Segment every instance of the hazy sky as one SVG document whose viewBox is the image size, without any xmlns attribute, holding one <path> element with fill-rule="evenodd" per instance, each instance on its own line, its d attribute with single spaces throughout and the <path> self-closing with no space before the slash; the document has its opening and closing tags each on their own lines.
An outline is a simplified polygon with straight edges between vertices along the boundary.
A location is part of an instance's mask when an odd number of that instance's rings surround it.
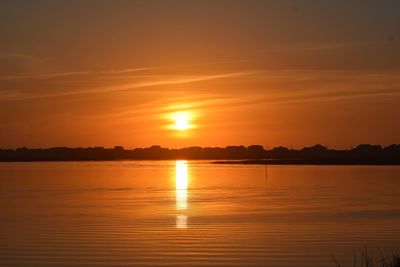
<svg viewBox="0 0 400 267">
<path fill-rule="evenodd" d="M 117 1 L 4 1 L 0 1 L 0 147 L 110 146 L 142 147 L 157 144 L 168 147 L 201 146 L 213 146 L 261 144 L 267 147 L 281 145 L 299 147 L 320 143 L 331 147 L 344 148 L 361 143 L 375 143 L 384 145 L 400 142 L 400 0 L 274 1 L 229 0 L 195 1 Z M 192 115 L 192 128 L 183 134 L 169 128 L 169 114 L 178 111 L 185 111 Z"/>
</svg>

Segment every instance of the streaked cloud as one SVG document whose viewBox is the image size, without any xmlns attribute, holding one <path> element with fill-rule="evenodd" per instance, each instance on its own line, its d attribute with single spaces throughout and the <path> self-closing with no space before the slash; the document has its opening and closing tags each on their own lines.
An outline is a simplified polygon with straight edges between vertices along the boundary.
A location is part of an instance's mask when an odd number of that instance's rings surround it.
<svg viewBox="0 0 400 267">
<path fill-rule="evenodd" d="M 128 91 L 135 89 L 141 88 L 154 87 L 168 85 L 173 85 L 194 83 L 213 80 L 238 77 L 250 74 L 254 72 L 246 71 L 248 72 L 238 72 L 228 73 L 209 75 L 194 75 L 178 76 L 178 78 L 174 78 L 174 76 L 170 76 L 170 78 L 158 79 L 153 79 L 144 81 L 140 81 L 108 86 L 103 86 L 89 89 L 67 90 L 37 94 L 32 93 L 16 95 L 9 94 L 9 97 L 0 97 L 0 101 L 8 101 L 23 100 L 41 98 L 61 97 L 66 96 L 86 94 L 109 93 L 113 92 Z"/>
<path fill-rule="evenodd" d="M 113 74 L 120 74 L 136 72 L 141 71 L 149 70 L 152 68 L 136 68 L 132 69 L 113 70 L 105 71 L 81 71 L 59 72 L 42 73 L 26 74 L 14 75 L 4 76 L 0 76 L 0 80 L 26 80 L 45 79 L 63 77 L 73 76 L 90 75 Z"/>
</svg>

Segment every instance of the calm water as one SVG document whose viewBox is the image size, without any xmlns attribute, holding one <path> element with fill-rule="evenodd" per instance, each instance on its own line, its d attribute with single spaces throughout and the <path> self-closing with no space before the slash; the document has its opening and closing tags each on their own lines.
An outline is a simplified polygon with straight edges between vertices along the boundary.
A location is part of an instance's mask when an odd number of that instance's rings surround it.
<svg viewBox="0 0 400 267">
<path fill-rule="evenodd" d="M 0 266 L 9 266 L 217 266 L 333 266 L 332 254 L 341 264 L 352 266 L 353 249 L 361 250 L 365 245 L 374 253 L 389 253 L 400 249 L 400 167 L 320 166 L 272 166 L 214 165 L 203 162 L 170 161 L 148 162 L 126 161 L 122 162 L 42 163 L 0 163 Z"/>
</svg>

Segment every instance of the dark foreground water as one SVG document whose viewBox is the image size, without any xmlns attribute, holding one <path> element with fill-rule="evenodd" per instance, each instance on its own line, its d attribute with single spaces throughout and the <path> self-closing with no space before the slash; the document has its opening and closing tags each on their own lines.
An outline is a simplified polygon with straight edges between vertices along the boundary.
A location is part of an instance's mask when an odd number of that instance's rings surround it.
<svg viewBox="0 0 400 267">
<path fill-rule="evenodd" d="M 214 165 L 203 162 L 170 161 L 144 162 L 125 161 L 119 162 L 0 163 L 0 266 L 218 266 L 334 266 L 332 255 L 344 266 L 352 266 L 354 248 L 359 251 L 365 246 L 377 257 L 400 249 L 400 167 L 320 166 L 272 166 Z"/>
</svg>

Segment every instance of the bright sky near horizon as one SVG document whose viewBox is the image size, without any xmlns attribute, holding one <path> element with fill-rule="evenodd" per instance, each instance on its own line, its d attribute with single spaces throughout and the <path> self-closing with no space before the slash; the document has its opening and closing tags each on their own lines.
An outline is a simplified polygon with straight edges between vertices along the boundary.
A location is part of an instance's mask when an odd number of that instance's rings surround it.
<svg viewBox="0 0 400 267">
<path fill-rule="evenodd" d="M 275 1 L 236 0 L 204 1 L 17 1 L 0 2 L 0 147 L 105 146 L 145 147 L 155 144 L 167 147 L 244 145 L 259 144 L 270 147 L 279 145 L 301 147 L 321 143 L 330 147 L 345 148 L 361 143 L 389 144 L 400 143 L 400 2 L 395 0 Z"/>
</svg>

